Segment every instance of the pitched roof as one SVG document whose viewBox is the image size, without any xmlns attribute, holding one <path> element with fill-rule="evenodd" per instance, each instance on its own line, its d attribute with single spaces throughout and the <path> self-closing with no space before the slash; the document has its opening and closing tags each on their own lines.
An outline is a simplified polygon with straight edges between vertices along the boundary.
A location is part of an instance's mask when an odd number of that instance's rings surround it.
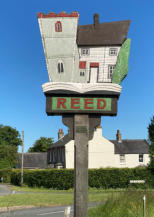
<svg viewBox="0 0 154 217">
<path fill-rule="evenodd" d="M 117 140 L 110 140 L 114 145 L 115 154 L 149 154 L 149 145 L 147 141 L 145 140 L 139 139 L 141 140 L 122 140 L 122 142 L 118 142 Z M 67 133 L 64 137 L 53 144 L 50 149 L 52 148 L 64 146 L 71 140 L 68 134 Z"/>
<path fill-rule="evenodd" d="M 64 146 L 66 144 L 70 141 L 72 140 L 67 133 L 66 135 L 53 144 L 51 146 L 48 150 L 52 149 L 51 148 Z"/>
<path fill-rule="evenodd" d="M 122 140 L 122 142 L 118 142 L 117 140 L 109 140 L 113 143 L 114 143 L 115 150 L 115 154 L 149 154 L 149 146 L 146 140 Z"/>
<path fill-rule="evenodd" d="M 43 152 L 39 153 L 25 153 L 24 156 L 24 168 L 30 169 L 34 168 L 38 168 L 42 169 L 47 168 L 47 152 Z M 16 167 L 17 168 L 21 168 L 21 161 L 22 155 L 20 152 L 18 155 L 18 163 Z"/>
<path fill-rule="evenodd" d="M 98 23 L 96 28 L 94 24 L 84 25 L 78 26 L 77 37 L 77 42 L 78 46 L 90 46 L 107 45 L 122 45 L 126 38 L 128 31 L 130 23 L 130 20 L 125 20 L 123 21 L 111 22 L 103 23 Z"/>
</svg>

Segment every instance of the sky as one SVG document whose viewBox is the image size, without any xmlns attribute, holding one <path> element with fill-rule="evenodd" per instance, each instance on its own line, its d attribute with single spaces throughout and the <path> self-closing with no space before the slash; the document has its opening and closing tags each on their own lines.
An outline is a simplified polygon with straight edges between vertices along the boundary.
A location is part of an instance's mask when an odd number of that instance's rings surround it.
<svg viewBox="0 0 154 217">
<path fill-rule="evenodd" d="M 21 133 L 24 129 L 25 139 L 24 137 L 25 148 L 25 152 L 33 145 L 35 141 L 41 137 L 53 137 L 55 142 L 57 138 L 58 129 L 63 128 L 65 135 L 68 130 L 62 123 L 62 116 L 47 116 L 45 110 L 45 97 L 42 90 L 42 84 L 49 81 L 43 49 L 37 17 L 38 12 L 48 13 L 52 11 L 56 13 L 63 11 L 70 13 L 73 11 L 78 11 L 80 15 L 79 21 L 79 25 L 89 24 L 93 24 L 93 13 L 99 13 L 100 17 L 100 22 L 109 22 L 130 19 L 131 23 L 128 35 L 132 42 L 129 63 L 129 69 L 128 76 L 121 84 L 123 88 L 118 104 L 118 113 L 116 117 L 102 117 L 101 122 L 103 134 L 107 139 L 115 139 L 117 129 L 121 130 L 122 139 L 148 139 L 148 133 L 147 128 L 154 113 L 154 20 L 154 0 L 107 0 L 109 1 L 97 0 L 93 1 L 81 0 L 76 1 L 70 0 L 61 0 L 57 1 L 49 0 L 1 0 L 0 13 L 0 21 L 1 25 L 0 38 L 0 118 L 0 124 L 7 125 L 17 129 Z"/>
</svg>

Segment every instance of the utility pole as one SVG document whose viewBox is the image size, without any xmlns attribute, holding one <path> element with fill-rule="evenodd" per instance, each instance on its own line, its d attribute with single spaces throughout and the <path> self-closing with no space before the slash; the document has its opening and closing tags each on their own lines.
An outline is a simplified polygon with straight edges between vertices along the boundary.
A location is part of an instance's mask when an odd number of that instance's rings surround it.
<svg viewBox="0 0 154 217">
<path fill-rule="evenodd" d="M 22 131 L 22 155 L 21 168 L 21 186 L 23 186 L 23 171 L 24 157 L 24 131 Z"/>
</svg>

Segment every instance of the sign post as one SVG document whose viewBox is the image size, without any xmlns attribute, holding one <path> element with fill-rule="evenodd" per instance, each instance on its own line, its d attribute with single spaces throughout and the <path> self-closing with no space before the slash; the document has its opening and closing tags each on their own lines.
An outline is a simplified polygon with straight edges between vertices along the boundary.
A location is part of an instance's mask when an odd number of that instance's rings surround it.
<svg viewBox="0 0 154 217">
<path fill-rule="evenodd" d="M 38 19 L 42 40 L 47 66 L 50 82 L 43 84 L 43 91 L 46 97 L 46 111 L 47 115 L 61 115 L 63 123 L 69 128 L 69 136 L 74 142 L 74 217 L 88 217 L 88 141 L 93 138 L 94 129 L 101 124 L 101 116 L 116 116 L 118 100 L 122 89 L 120 85 L 121 81 L 126 77 L 128 70 L 128 62 L 130 46 L 130 39 L 126 39 L 130 21 L 128 20 L 120 22 L 108 23 L 99 23 L 99 14 L 94 14 L 94 24 L 78 26 L 78 22 L 79 16 L 78 12 L 73 12 L 69 14 L 62 12 L 58 14 L 52 12 L 48 14 L 38 13 Z"/>
</svg>

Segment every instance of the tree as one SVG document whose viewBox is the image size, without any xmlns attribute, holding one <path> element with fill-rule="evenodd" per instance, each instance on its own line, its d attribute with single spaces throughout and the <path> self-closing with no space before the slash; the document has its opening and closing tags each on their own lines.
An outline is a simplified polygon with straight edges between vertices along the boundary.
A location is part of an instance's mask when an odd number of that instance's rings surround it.
<svg viewBox="0 0 154 217">
<path fill-rule="evenodd" d="M 28 152 L 47 152 L 48 148 L 52 145 L 54 141 L 53 138 L 41 137 L 39 138 L 41 139 L 36 140 L 34 144 L 33 143 L 33 147 L 29 148 Z"/>
<path fill-rule="evenodd" d="M 18 146 L 22 143 L 19 132 L 15 129 L 9 126 L 6 126 L 0 125 L 0 168 L 12 168 L 16 166 L 17 160 L 17 156 Z"/>
<path fill-rule="evenodd" d="M 150 151 L 150 163 L 149 167 L 154 170 L 154 115 L 151 119 L 151 121 L 148 127 L 148 133 L 150 144 L 149 153 Z"/>
</svg>

